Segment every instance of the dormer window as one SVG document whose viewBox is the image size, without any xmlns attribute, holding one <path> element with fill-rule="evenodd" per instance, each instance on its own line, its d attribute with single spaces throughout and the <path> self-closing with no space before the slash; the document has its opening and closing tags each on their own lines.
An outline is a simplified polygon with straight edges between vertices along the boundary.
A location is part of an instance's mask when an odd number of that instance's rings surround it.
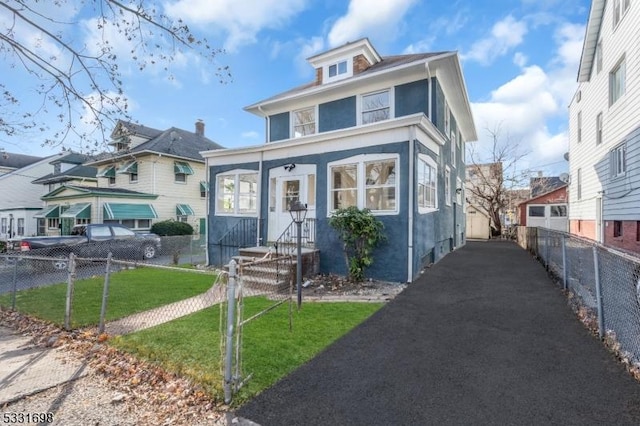
<svg viewBox="0 0 640 426">
<path fill-rule="evenodd" d="M 342 74 L 346 74 L 347 72 L 347 61 L 345 60 L 346 61 L 341 61 L 335 64 L 330 65 L 328 69 L 329 69 L 329 77 L 332 78 Z"/>
</svg>

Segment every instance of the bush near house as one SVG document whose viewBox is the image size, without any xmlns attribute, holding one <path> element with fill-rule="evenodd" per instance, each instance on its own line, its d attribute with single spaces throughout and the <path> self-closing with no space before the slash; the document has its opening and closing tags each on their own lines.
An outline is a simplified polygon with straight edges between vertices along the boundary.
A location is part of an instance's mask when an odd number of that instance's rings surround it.
<svg viewBox="0 0 640 426">
<path fill-rule="evenodd" d="M 383 232 L 384 228 L 384 224 L 373 215 L 369 209 L 358 209 L 357 207 L 351 206 L 336 211 L 329 220 L 330 226 L 337 230 L 344 244 L 344 253 L 350 281 L 357 282 L 364 280 L 364 270 L 373 264 L 373 250 L 378 244 L 386 239 L 386 237 Z"/>
<path fill-rule="evenodd" d="M 150 231 L 162 237 L 162 245 L 161 252 L 164 254 L 171 254 L 173 257 L 173 263 L 178 264 L 181 252 L 185 249 L 188 249 L 194 230 L 190 224 L 172 220 L 166 220 L 153 224 Z"/>
</svg>

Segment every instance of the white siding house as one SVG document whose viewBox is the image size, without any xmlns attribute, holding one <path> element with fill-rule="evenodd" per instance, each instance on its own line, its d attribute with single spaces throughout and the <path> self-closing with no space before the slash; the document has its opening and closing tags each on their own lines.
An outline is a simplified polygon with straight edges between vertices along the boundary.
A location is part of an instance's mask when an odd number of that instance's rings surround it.
<svg viewBox="0 0 640 426">
<path fill-rule="evenodd" d="M 620 248 L 640 252 L 640 48 L 640 4 L 627 0 L 592 0 L 578 75 L 579 86 L 570 105 L 570 149 L 569 153 L 571 181 L 569 204 L 570 232 Z"/>
<path fill-rule="evenodd" d="M 45 158 L 23 156 L 19 154 L 4 153 L 0 167 L 3 171 L 0 175 L 0 240 L 4 241 L 14 237 L 35 235 L 37 231 L 34 215 L 41 210 L 44 204 L 40 197 L 46 193 L 45 187 L 38 185 L 33 185 L 32 181 L 53 171 L 53 166 L 49 163 L 62 156 L 59 154 Z"/>
</svg>

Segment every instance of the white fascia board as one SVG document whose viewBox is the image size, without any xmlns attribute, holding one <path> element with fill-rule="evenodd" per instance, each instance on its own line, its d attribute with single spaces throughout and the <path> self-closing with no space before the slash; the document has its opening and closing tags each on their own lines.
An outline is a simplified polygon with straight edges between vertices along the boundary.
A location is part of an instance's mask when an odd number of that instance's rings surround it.
<svg viewBox="0 0 640 426">
<path fill-rule="evenodd" d="M 585 30 L 585 34 L 581 56 L 578 73 L 577 81 L 582 82 L 589 81 L 594 60 L 596 47 L 598 42 L 598 39 L 606 2 L 605 0 L 593 0 L 592 2 L 587 25 Z"/>
<path fill-rule="evenodd" d="M 210 159 L 208 164 L 229 164 L 249 162 L 290 157 L 302 155 L 315 154 L 393 143 L 411 140 L 410 128 L 415 125 L 424 135 L 422 143 L 427 144 L 431 141 L 431 149 L 437 152 L 436 146 L 443 146 L 445 142 L 444 138 L 424 114 L 419 113 L 395 119 L 382 121 L 365 126 L 359 126 L 274 142 L 249 147 L 207 151 L 201 152 L 202 157 Z"/>
</svg>

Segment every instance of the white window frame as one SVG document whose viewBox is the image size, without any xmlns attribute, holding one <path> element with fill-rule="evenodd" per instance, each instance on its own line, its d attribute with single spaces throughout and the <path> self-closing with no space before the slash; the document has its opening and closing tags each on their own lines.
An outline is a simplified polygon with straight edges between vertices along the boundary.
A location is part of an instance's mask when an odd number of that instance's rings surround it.
<svg viewBox="0 0 640 426">
<path fill-rule="evenodd" d="M 626 91 L 626 64 L 625 55 L 616 65 L 609 74 L 609 106 L 614 105 L 619 99 L 623 97 Z"/>
<path fill-rule="evenodd" d="M 617 146 L 611 150 L 612 162 L 612 172 L 611 176 L 614 180 L 622 177 L 626 175 L 627 168 L 626 165 L 626 142 Z"/>
<path fill-rule="evenodd" d="M 372 214 L 378 216 L 398 215 L 400 206 L 400 196 L 399 185 L 401 173 L 400 168 L 399 154 L 393 154 L 362 154 L 332 162 L 327 164 L 327 217 L 331 217 L 335 210 L 332 203 L 334 190 L 332 180 L 332 168 L 337 166 L 356 165 L 356 207 L 362 209 L 367 206 L 366 194 L 367 186 L 365 181 L 366 173 L 366 165 L 369 163 L 385 161 L 395 161 L 395 181 L 391 184 L 382 185 L 383 187 L 394 188 L 395 200 L 395 209 L 391 210 L 371 210 Z"/>
<path fill-rule="evenodd" d="M 293 138 L 297 138 L 315 134 L 318 132 L 317 125 L 317 121 L 318 113 L 316 105 L 310 107 L 302 108 L 295 110 L 291 112 L 292 119 L 291 120 L 291 134 Z M 313 121 L 305 123 L 302 122 L 298 123 L 296 121 L 296 113 L 306 111 L 310 109 L 313 113 Z M 303 127 L 311 124 L 313 124 L 313 131 L 310 133 L 301 133 L 299 136 L 296 132 L 296 128 L 300 127 L 305 128 Z"/>
<path fill-rule="evenodd" d="M 328 64 L 323 67 L 323 82 L 327 83 L 347 78 L 353 75 L 353 60 L 350 58 L 341 58 L 329 64 Z M 339 69 L 339 64 L 344 63 L 346 64 L 346 70 L 340 74 Z M 336 68 L 336 75 L 330 77 L 330 70 L 334 65 Z"/>
<path fill-rule="evenodd" d="M 451 146 L 451 166 L 455 168 L 456 166 L 456 156 L 457 136 L 455 131 L 451 132 L 450 142 Z"/>
<path fill-rule="evenodd" d="M 438 166 L 436 160 L 425 154 L 418 154 L 418 161 L 417 166 L 418 174 L 416 178 L 416 187 L 418 191 L 418 195 L 416 203 L 418 207 L 418 213 L 423 214 L 430 213 L 438 210 Z M 432 206 L 426 203 L 427 198 L 425 193 L 424 198 L 425 203 L 421 204 L 419 200 L 419 193 L 421 190 L 421 186 L 430 191 L 433 190 Z M 430 171 L 433 175 L 433 188 L 429 184 L 428 180 L 425 180 L 425 176 L 420 174 L 420 169 L 423 164 L 430 169 Z"/>
<path fill-rule="evenodd" d="M 602 140 L 603 134 L 603 113 L 599 112 L 596 117 L 596 145 L 600 145 L 602 143 L 603 139 Z"/>
<path fill-rule="evenodd" d="M 577 143 L 581 143 L 582 141 L 582 111 L 578 111 L 577 118 Z"/>
<path fill-rule="evenodd" d="M 450 109 L 447 101 L 445 99 L 444 119 L 444 127 L 445 135 L 449 136 L 450 134 Z"/>
<path fill-rule="evenodd" d="M 613 28 L 615 29 L 623 19 L 630 7 L 630 0 L 613 0 L 613 9 L 612 13 L 613 17 Z"/>
<path fill-rule="evenodd" d="M 447 206 L 451 206 L 451 171 L 449 166 L 445 166 L 444 188 L 445 203 Z"/>
<path fill-rule="evenodd" d="M 258 195 L 260 191 L 258 187 L 259 181 L 258 171 L 245 169 L 235 169 L 230 171 L 217 173 L 215 177 L 216 190 L 215 215 L 220 216 L 233 216 L 256 217 L 258 213 Z M 224 210 L 220 208 L 220 179 L 233 177 L 234 182 L 233 205 L 233 210 Z M 255 175 L 255 179 L 256 189 L 255 193 L 240 193 L 239 177 L 246 175 Z M 240 197 L 249 194 L 249 198 L 254 198 L 255 210 L 243 211 L 240 210 Z"/>
<path fill-rule="evenodd" d="M 394 91 L 391 87 L 382 89 L 366 93 L 359 96 L 357 109 L 358 107 L 358 123 L 361 125 L 367 125 L 390 120 L 394 117 L 395 112 L 394 109 Z M 364 99 L 368 96 L 379 94 L 384 92 L 388 92 L 388 99 L 389 101 L 387 106 L 388 112 L 389 110 L 388 118 L 381 120 L 365 123 L 363 119 L 364 113 L 374 111 L 374 109 L 365 111 L 363 107 Z M 381 110 L 385 108 L 377 108 Z"/>
</svg>

